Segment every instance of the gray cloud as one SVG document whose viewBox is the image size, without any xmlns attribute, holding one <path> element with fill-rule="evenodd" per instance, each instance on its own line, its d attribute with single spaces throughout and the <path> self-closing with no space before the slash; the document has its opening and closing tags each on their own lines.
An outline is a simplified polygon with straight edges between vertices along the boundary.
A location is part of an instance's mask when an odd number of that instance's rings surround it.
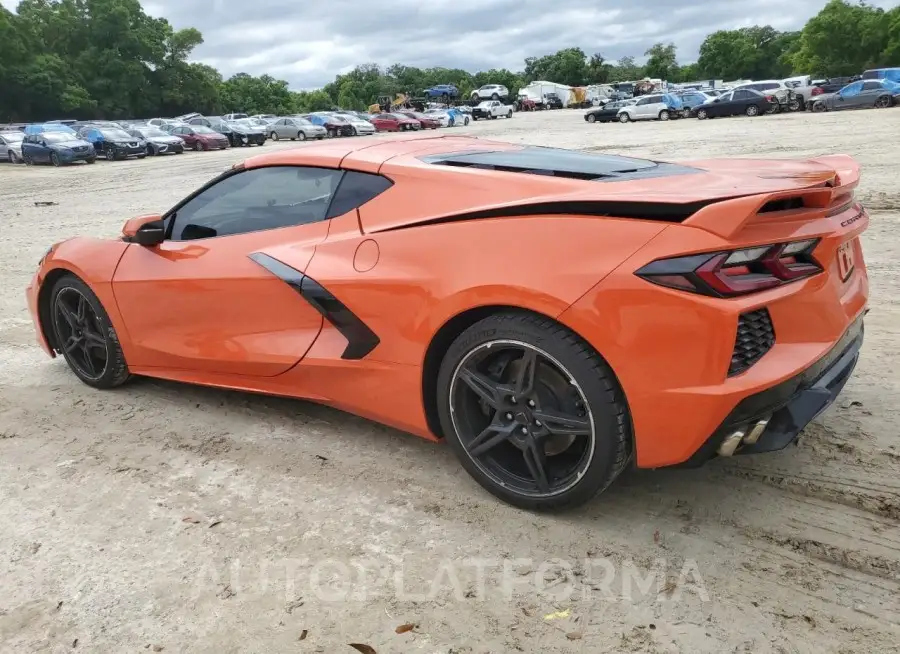
<svg viewBox="0 0 900 654">
<path fill-rule="evenodd" d="M 226 77 L 240 71 L 256 75 L 267 73 L 288 81 L 293 89 L 317 88 L 333 80 L 334 76 L 362 63 L 403 64 L 422 67 L 440 66 L 475 71 L 496 68 L 523 69 L 525 57 L 549 54 L 564 47 L 579 46 L 589 54 L 600 52 L 608 61 L 631 55 L 640 60 L 648 47 L 659 41 L 676 43 L 680 62 L 694 61 L 704 37 L 712 31 L 767 23 L 781 30 L 798 29 L 825 4 L 825 0 L 798 0 L 789 6 L 784 0 L 756 0 L 750 4 L 703 0 L 682 7 L 665 0 L 631 0 L 627 3 L 591 0 L 396 0 L 381 3 L 368 0 L 337 0 L 304 3 L 288 0 L 261 0 L 245 3 L 234 0 L 151 0 L 143 4 L 147 13 L 166 18 L 177 28 L 193 26 L 201 30 L 206 42 L 195 51 L 193 58 L 218 68 Z M 894 0 L 876 0 L 873 4 L 887 8 Z M 15 0 L 0 0 L 9 7 Z"/>
</svg>

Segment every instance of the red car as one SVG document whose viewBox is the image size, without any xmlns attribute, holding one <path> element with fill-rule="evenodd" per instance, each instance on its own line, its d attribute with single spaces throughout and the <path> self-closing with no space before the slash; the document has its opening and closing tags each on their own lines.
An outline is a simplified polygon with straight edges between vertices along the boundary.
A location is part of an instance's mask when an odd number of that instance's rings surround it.
<svg viewBox="0 0 900 654">
<path fill-rule="evenodd" d="M 208 127 L 200 125 L 184 125 L 172 129 L 170 133 L 183 139 L 185 143 L 185 148 L 191 148 L 196 151 L 207 150 L 225 149 L 229 147 L 230 143 L 226 136 L 215 131 Z"/>
<path fill-rule="evenodd" d="M 440 127 L 440 121 L 431 116 L 417 112 L 407 112 L 405 111 L 400 113 L 408 118 L 419 121 L 422 129 L 436 129 Z"/>
<path fill-rule="evenodd" d="M 422 123 L 416 119 L 400 113 L 382 113 L 370 118 L 370 122 L 374 125 L 378 131 L 396 131 L 417 130 L 422 128 Z"/>
</svg>

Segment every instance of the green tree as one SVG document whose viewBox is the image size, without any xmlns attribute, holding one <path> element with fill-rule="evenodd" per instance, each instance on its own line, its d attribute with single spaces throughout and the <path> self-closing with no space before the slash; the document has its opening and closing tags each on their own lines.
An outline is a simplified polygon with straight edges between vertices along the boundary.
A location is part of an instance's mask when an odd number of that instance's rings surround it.
<svg viewBox="0 0 900 654">
<path fill-rule="evenodd" d="M 889 47 L 892 15 L 881 9 L 863 2 L 852 4 L 843 0 L 830 0 L 819 13 L 808 21 L 801 32 L 797 49 L 791 58 L 794 70 L 816 75 L 838 76 L 857 74 L 865 69 L 883 64 L 886 51 Z"/>
<path fill-rule="evenodd" d="M 676 46 L 672 43 L 667 44 L 660 43 L 656 43 L 648 49 L 645 53 L 648 59 L 644 67 L 644 72 L 645 76 L 655 79 L 669 80 L 678 74 L 678 67 L 676 53 Z"/>
</svg>

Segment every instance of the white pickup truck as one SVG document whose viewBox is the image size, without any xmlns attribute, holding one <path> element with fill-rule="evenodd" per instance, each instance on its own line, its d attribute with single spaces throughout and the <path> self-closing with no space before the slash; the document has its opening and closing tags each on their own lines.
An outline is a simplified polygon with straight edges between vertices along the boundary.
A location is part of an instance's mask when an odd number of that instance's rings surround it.
<svg viewBox="0 0 900 654">
<path fill-rule="evenodd" d="M 502 104 L 500 101 L 490 100 L 479 103 L 472 111 L 472 119 L 477 120 L 480 118 L 487 118 L 494 119 L 501 117 L 511 118 L 513 114 L 513 110 L 512 106 Z"/>
</svg>

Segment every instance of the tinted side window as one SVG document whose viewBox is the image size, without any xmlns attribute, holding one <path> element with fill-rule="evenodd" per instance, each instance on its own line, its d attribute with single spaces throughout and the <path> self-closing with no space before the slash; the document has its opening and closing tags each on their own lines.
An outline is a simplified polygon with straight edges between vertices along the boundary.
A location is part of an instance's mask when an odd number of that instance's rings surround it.
<svg viewBox="0 0 900 654">
<path fill-rule="evenodd" d="M 347 171 L 342 179 L 329 208 L 327 218 L 331 218 L 342 215 L 368 202 L 392 186 L 391 180 L 379 175 L 354 171 Z"/>
<path fill-rule="evenodd" d="M 248 170 L 228 176 L 190 200 L 173 214 L 170 236 L 171 240 L 180 241 L 231 235 L 306 224 L 323 220 L 342 174 L 339 170 L 322 168 L 289 166 L 275 166 Z"/>
<path fill-rule="evenodd" d="M 882 88 L 882 84 L 877 81 L 866 81 L 863 86 L 863 90 L 878 90 Z"/>
<path fill-rule="evenodd" d="M 744 100 L 752 98 L 754 96 L 750 91 L 746 90 L 735 90 L 733 97 L 736 100 Z"/>
</svg>

